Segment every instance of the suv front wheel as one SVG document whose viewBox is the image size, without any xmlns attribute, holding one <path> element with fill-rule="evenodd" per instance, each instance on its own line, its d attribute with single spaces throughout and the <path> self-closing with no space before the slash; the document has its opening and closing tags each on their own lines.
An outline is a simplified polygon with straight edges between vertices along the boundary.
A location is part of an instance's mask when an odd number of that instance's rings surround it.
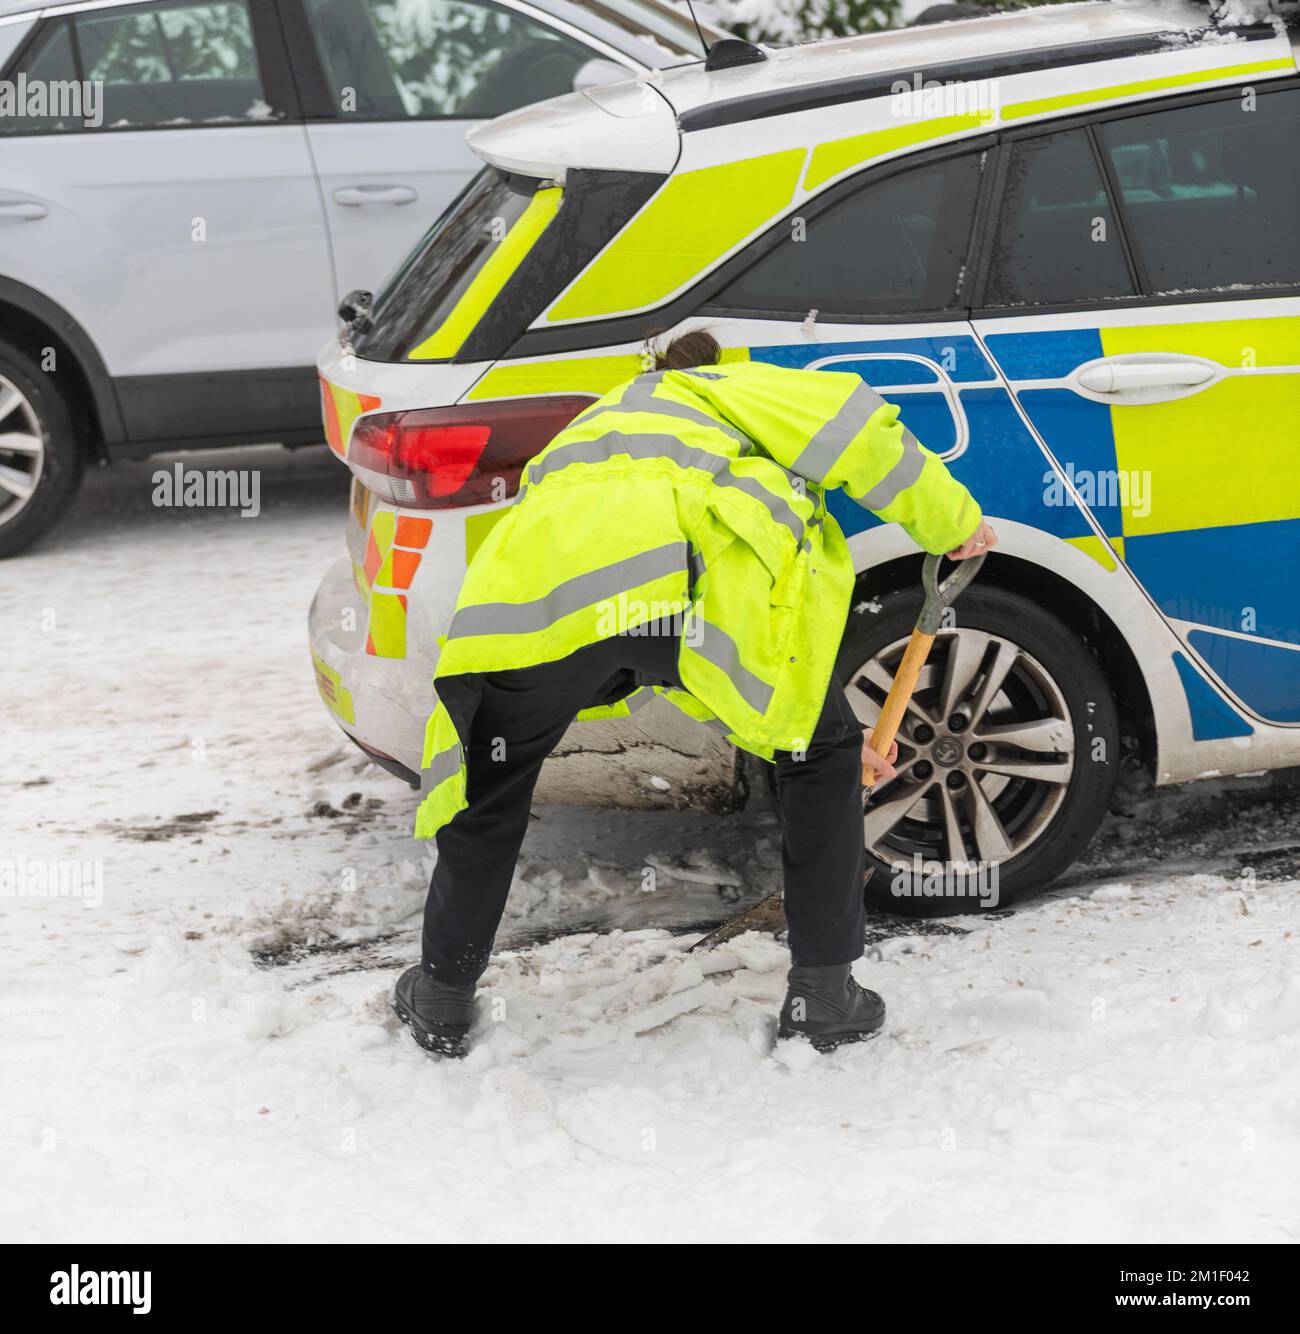
<svg viewBox="0 0 1300 1334">
<path fill-rule="evenodd" d="M 911 915 L 941 915 L 1001 907 L 1046 886 L 1082 852 L 1107 810 L 1118 772 L 1118 728 L 1114 699 L 1091 649 L 1056 617 L 1017 592 L 976 583 L 955 608 L 955 623 L 937 636 L 900 732 L 897 777 L 869 792 L 864 815 L 870 905 Z M 877 718 L 920 608 L 919 594 L 897 593 L 859 603 L 849 617 L 837 669 L 855 713 L 870 728 Z"/>
<path fill-rule="evenodd" d="M 56 523 L 75 497 L 83 475 L 84 460 L 66 398 L 51 385 L 51 379 L 24 351 L 0 340 L 0 557 L 8 557 L 23 550 Z"/>
</svg>

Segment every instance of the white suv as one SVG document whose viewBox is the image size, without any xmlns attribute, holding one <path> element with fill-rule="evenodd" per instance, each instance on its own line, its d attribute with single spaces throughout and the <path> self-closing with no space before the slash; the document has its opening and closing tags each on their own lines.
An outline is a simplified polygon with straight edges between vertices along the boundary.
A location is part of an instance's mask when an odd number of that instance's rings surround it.
<svg viewBox="0 0 1300 1334">
<path fill-rule="evenodd" d="M 236 443 L 319 441 L 319 405 L 313 363 L 341 294 L 382 280 L 480 166 L 464 140 L 474 123 L 551 96 L 699 58 L 700 40 L 686 17 L 659 0 L 238 0 L 39 4 L 0 3 L 0 557 L 20 550 L 52 525 L 73 498 L 86 460 Z"/>
</svg>

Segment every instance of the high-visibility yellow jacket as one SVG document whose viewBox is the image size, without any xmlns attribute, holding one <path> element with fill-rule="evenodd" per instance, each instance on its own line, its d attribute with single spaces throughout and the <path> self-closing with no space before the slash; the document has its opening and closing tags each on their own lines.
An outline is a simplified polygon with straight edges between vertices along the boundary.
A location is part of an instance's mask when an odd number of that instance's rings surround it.
<svg viewBox="0 0 1300 1334">
<path fill-rule="evenodd" d="M 600 640 L 665 616 L 684 614 L 679 666 L 683 689 L 662 692 L 689 715 L 724 729 L 736 745 L 769 760 L 776 750 L 804 750 L 821 713 L 856 577 L 846 540 L 824 503 L 824 489 L 838 487 L 886 521 L 898 522 L 927 552 L 950 551 L 974 533 L 982 514 L 968 492 L 897 420 L 898 413 L 856 375 L 737 362 L 714 367 L 644 374 L 616 389 L 581 414 L 529 463 L 511 511 L 491 531 L 470 565 L 434 675 L 438 702 L 426 728 L 417 837 L 431 837 L 466 804 L 465 748 L 478 696 L 478 674 L 555 661 Z M 627 714 L 654 693 L 648 687 L 582 717 Z"/>
</svg>

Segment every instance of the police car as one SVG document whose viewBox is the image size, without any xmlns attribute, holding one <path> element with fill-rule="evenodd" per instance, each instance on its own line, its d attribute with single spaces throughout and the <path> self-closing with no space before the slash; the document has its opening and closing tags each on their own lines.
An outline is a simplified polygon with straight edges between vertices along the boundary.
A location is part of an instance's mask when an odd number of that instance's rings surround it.
<svg viewBox="0 0 1300 1334">
<path fill-rule="evenodd" d="M 561 97 L 487 123 L 468 137 L 485 167 L 373 299 L 359 293 L 319 364 L 328 439 L 354 475 L 346 554 L 327 573 L 311 609 L 311 649 L 321 692 L 346 733 L 384 765 L 409 777 L 417 770 L 435 660 L 468 559 L 510 502 L 523 463 L 590 400 L 640 371 L 645 335 L 707 325 L 733 358 L 854 372 L 901 408 L 902 419 L 972 489 L 1001 541 L 939 637 L 902 734 L 898 778 L 877 789 L 863 816 L 876 897 L 901 910 L 957 911 L 990 902 L 947 887 L 931 898 L 927 867 L 996 866 L 1002 905 L 1059 875 L 1093 835 L 1110 801 L 1123 747 L 1134 743 L 1160 784 L 1300 764 L 1300 230 L 1300 93 L 1294 32 L 1275 16 L 1227 27 L 1195 4 L 1137 2 L 1043 7 L 772 52 L 719 42 L 705 62 Z M 543 776 L 541 795 L 560 800 L 724 807 L 743 795 L 746 776 L 725 744 L 656 703 L 622 723 L 578 724 Z M 831 497 L 862 577 L 840 650 L 839 671 L 864 722 L 876 718 L 917 609 L 920 555 L 900 530 Z"/>
</svg>

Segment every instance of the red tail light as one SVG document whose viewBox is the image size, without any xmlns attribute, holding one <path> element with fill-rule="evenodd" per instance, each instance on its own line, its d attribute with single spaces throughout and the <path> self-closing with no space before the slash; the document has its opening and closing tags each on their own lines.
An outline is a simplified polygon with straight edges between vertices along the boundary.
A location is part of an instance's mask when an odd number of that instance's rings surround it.
<svg viewBox="0 0 1300 1334">
<path fill-rule="evenodd" d="M 504 400 L 483 404 L 366 415 L 357 421 L 347 451 L 347 465 L 373 493 L 392 503 L 408 508 L 449 508 L 502 501 L 517 494 L 522 467 L 594 399 L 590 397 L 565 396 Z"/>
</svg>

